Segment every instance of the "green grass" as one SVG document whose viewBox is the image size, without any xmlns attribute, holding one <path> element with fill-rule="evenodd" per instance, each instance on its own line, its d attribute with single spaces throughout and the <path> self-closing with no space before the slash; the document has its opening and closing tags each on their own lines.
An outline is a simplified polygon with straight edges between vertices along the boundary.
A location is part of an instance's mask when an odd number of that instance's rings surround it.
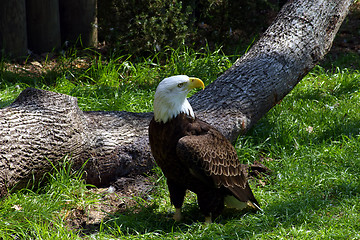
<svg viewBox="0 0 360 240">
<path fill-rule="evenodd" d="M 156 186 L 149 199 L 133 198 L 137 203 L 125 212 L 110 214 L 98 225 L 88 232 L 69 227 L 66 215 L 75 209 L 84 209 L 99 203 L 99 197 L 86 189 L 86 185 L 81 179 L 81 172 L 72 172 L 69 160 L 65 158 L 64 164 L 48 175 L 49 182 L 39 188 L 25 189 L 12 194 L 0 203 L 0 239 L 110 239 L 114 238 L 129 239 L 341 239 L 360 239 L 360 233 L 360 109 L 360 77 L 359 66 L 354 68 L 360 58 L 346 56 L 337 61 L 314 68 L 283 101 L 272 109 L 247 135 L 239 137 L 235 146 L 243 163 L 261 161 L 272 170 L 272 175 L 263 179 L 264 186 L 254 180 L 250 181 L 252 188 L 264 211 L 260 213 L 225 213 L 212 224 L 204 225 L 193 194 L 188 195 L 184 208 L 185 220 L 178 225 L 171 220 L 171 208 L 164 178 L 159 169 L 155 169 L 154 179 Z M 57 67 L 38 75 L 8 72 L 5 62 L 0 63 L 0 108 L 9 105 L 23 89 L 30 86 L 72 95 L 78 98 L 82 110 L 121 110 L 141 112 L 151 111 L 153 94 L 157 84 L 162 78 L 175 74 L 186 74 L 203 78 L 208 84 L 231 65 L 230 57 L 225 56 L 221 51 L 211 52 L 207 50 L 196 52 L 186 49 L 169 49 L 152 58 L 136 60 L 130 56 L 113 57 L 106 59 L 96 56 L 86 68 L 71 67 L 79 58 L 76 54 L 57 59 Z"/>
<path fill-rule="evenodd" d="M 139 112 L 145 112 L 152 111 L 152 105 L 153 95 L 157 85 L 163 78 L 178 74 L 185 74 L 202 78 L 206 84 L 214 80 L 224 71 L 231 66 L 231 62 L 228 57 L 223 54 L 220 49 L 212 53 L 207 49 L 197 52 L 191 49 L 184 47 L 185 48 L 175 49 L 169 48 L 155 56 L 145 59 L 135 59 L 136 64 L 132 61 L 134 58 L 130 56 L 110 57 L 109 59 L 105 59 L 95 53 L 85 58 L 88 64 L 84 64 L 84 61 L 73 52 L 67 53 L 65 56 L 57 58 L 56 67 L 44 71 L 41 75 L 32 73 L 28 71 L 20 71 L 16 73 L 8 71 L 4 62 L 0 63 L 0 107 L 3 107 L 11 103 L 18 95 L 23 90 L 28 87 L 33 87 L 62 93 L 77 97 L 80 108 L 85 111 L 90 110 L 94 110 L 114 111 L 119 110 Z M 43 63 L 43 66 L 51 65 L 52 63 L 48 61 Z M 85 68 L 78 68 L 77 65 L 85 65 Z"/>
<path fill-rule="evenodd" d="M 71 168 L 71 160 L 65 156 L 59 168 L 54 168 L 52 172 L 45 176 L 47 184 L 33 189 L 24 189 L 12 194 L 7 198 L 2 199 L 0 207 L 0 239 L 37 239 L 68 239 L 77 237 L 76 232 L 70 230 L 66 223 L 65 219 L 68 212 L 74 209 L 85 209 L 87 206 L 97 202 L 96 195 L 88 193 L 87 186 L 82 179 L 82 171 L 74 172 Z"/>
</svg>

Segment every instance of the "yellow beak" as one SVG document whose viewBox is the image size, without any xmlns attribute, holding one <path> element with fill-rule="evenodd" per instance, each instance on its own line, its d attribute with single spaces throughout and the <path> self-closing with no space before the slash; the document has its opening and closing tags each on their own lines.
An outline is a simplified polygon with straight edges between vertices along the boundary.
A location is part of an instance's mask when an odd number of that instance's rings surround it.
<svg viewBox="0 0 360 240">
<path fill-rule="evenodd" d="M 190 82 L 188 87 L 190 90 L 196 88 L 200 88 L 204 89 L 205 87 L 203 81 L 198 78 L 193 77 L 189 77 L 189 80 Z"/>
</svg>

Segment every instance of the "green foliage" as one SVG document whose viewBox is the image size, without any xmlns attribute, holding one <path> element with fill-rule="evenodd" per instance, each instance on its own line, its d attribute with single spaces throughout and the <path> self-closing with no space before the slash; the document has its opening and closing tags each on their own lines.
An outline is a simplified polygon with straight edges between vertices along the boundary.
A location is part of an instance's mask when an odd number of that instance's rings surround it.
<svg viewBox="0 0 360 240">
<path fill-rule="evenodd" d="M 193 1 L 187 0 L 183 1 L 177 0 L 143 0 L 139 1 L 131 0 L 106 0 L 98 2 L 98 14 L 100 29 L 99 28 L 100 36 L 104 36 L 104 40 L 114 46 L 113 51 L 128 54 L 142 55 L 152 53 L 152 54 L 163 51 L 166 47 L 177 48 L 182 45 L 195 46 L 197 50 L 209 44 L 212 50 L 216 49 L 220 43 L 228 47 L 230 52 L 235 52 L 232 50 L 240 45 L 247 45 L 270 24 L 269 19 L 273 18 L 277 10 L 282 3 L 270 3 L 274 1 L 262 0 L 231 1 L 221 0 L 207 0 Z"/>
<path fill-rule="evenodd" d="M 107 41 L 113 43 L 122 52 L 137 54 L 146 51 L 156 52 L 168 45 L 173 45 L 185 40 L 191 31 L 188 26 L 192 24 L 190 16 L 191 12 L 190 9 L 183 5 L 181 1 L 144 0 L 139 1 L 117 0 L 115 1 L 109 1 L 99 2 L 99 17 L 102 24 L 101 28 L 104 36 L 107 36 Z M 109 15 L 109 9 L 113 13 Z"/>
</svg>

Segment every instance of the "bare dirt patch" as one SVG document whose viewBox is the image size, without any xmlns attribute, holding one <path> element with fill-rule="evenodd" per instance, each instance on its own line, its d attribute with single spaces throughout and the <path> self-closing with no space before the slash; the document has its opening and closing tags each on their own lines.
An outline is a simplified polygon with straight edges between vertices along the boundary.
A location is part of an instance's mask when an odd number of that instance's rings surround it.
<svg viewBox="0 0 360 240">
<path fill-rule="evenodd" d="M 69 210 L 63 213 L 64 215 L 64 219 L 67 223 L 68 227 L 73 230 L 79 230 L 83 234 L 87 234 L 96 232 L 100 225 L 101 221 L 108 219 L 113 213 L 120 214 L 137 206 L 136 198 L 140 198 L 147 200 L 154 186 L 154 181 L 152 176 L 147 176 L 140 175 L 132 177 L 124 177 L 119 179 L 107 188 L 95 188 L 89 189 L 90 192 L 98 196 L 98 202 L 88 205 L 84 208 L 81 207 Z"/>
</svg>

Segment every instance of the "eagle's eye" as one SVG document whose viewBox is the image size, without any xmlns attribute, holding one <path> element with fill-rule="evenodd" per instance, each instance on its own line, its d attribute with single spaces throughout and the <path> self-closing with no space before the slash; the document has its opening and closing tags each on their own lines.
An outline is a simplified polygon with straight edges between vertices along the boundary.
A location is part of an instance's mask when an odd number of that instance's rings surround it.
<svg viewBox="0 0 360 240">
<path fill-rule="evenodd" d="M 180 88 L 185 84 L 183 83 L 179 83 L 177 86 Z"/>
</svg>

